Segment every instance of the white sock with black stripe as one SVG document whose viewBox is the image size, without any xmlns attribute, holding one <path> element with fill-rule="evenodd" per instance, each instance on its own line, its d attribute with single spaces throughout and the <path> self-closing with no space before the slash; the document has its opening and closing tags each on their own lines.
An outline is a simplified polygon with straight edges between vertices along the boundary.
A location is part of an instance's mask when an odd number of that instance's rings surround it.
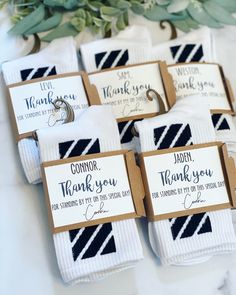
<svg viewBox="0 0 236 295">
<path fill-rule="evenodd" d="M 200 29 L 199 29 L 189 33 L 177 38 L 164 43 L 158 44 L 152 47 L 151 53 L 150 60 L 165 60 L 167 64 L 170 64 L 184 62 L 211 62 L 216 61 L 215 52 L 215 48 L 214 39 L 211 30 L 205 27 Z"/>
<path fill-rule="evenodd" d="M 151 47 L 151 40 L 150 35 L 148 31 L 145 27 L 141 26 L 131 26 L 118 34 L 117 36 L 110 38 L 98 40 L 91 42 L 83 44 L 80 47 L 81 55 L 83 63 L 85 69 L 88 73 L 99 70 L 110 68 L 143 62 L 147 61 L 149 55 L 149 51 Z"/>
<path fill-rule="evenodd" d="M 64 232 L 53 235 L 55 247 L 59 268 L 64 281 L 70 284 L 74 284 L 80 282 L 87 282 L 101 279 L 112 273 L 120 271 L 133 266 L 143 257 L 142 248 L 136 225 L 135 220 L 131 219 L 122 221 L 103 224 Z M 121 149 L 117 125 L 110 106 L 92 106 L 83 112 L 78 121 L 55 127 L 40 130 L 37 132 L 39 140 L 40 155 L 43 162 L 87 154 L 117 150 Z"/>
<path fill-rule="evenodd" d="M 83 63 L 86 71 L 91 72 L 119 66 L 123 66 L 147 61 L 150 55 L 151 43 L 151 37 L 146 27 L 134 25 L 121 32 L 116 36 L 112 38 L 100 40 L 81 45 L 81 51 Z M 134 137 L 131 131 L 133 127 L 135 120 L 128 120 L 130 121 L 119 122 L 118 125 L 122 147 L 125 149 L 134 149 L 135 147 Z"/>
<path fill-rule="evenodd" d="M 167 64 L 181 63 L 188 62 L 217 62 L 215 43 L 213 35 L 209 28 L 204 27 L 198 30 L 193 31 L 178 38 L 152 47 L 152 54 L 150 58 L 151 60 L 154 59 L 166 60 Z M 226 143 L 229 152 L 236 152 L 236 132 L 232 117 L 231 115 L 221 113 L 217 113 L 212 115 L 212 120 L 215 130 L 217 140 L 221 141 Z M 181 77 L 174 77 L 177 79 L 181 79 Z"/>
<path fill-rule="evenodd" d="M 210 256 L 217 254 L 221 254 L 230 252 L 236 249 L 236 240 L 233 228 L 231 213 L 229 209 L 209 212 L 154 222 L 149 222 L 149 234 L 151 245 L 154 251 L 164 265 L 176 264 L 181 265 L 185 265 L 202 262 Z M 205 105 L 203 99 L 194 97 L 187 97 L 178 101 L 168 113 L 154 118 L 148 119 L 135 123 L 135 126 L 139 133 L 142 152 L 150 151 L 158 149 L 204 143 L 215 141 L 215 134 L 209 115 L 209 111 Z"/>
<path fill-rule="evenodd" d="M 52 75 L 78 71 L 78 66 L 75 43 L 72 37 L 63 38 L 54 40 L 44 49 L 38 53 L 29 55 L 3 64 L 2 67 L 4 78 L 7 85 L 8 85 L 20 82 L 48 76 Z M 25 175 L 29 183 L 35 184 L 41 182 L 41 175 L 39 153 L 37 144 L 32 138 L 27 138 L 19 141 L 18 146 L 21 161 Z"/>
</svg>

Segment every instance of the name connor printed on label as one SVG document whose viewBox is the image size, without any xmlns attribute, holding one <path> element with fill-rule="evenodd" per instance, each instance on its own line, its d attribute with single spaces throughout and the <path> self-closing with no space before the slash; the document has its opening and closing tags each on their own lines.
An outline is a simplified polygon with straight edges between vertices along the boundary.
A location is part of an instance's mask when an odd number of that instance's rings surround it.
<svg viewBox="0 0 236 295">
<path fill-rule="evenodd" d="M 53 221 L 54 228 L 76 224 L 104 218 L 127 214 L 135 212 L 131 191 L 123 155 L 115 155 L 111 156 L 106 156 L 88 160 L 81 160 L 44 167 L 51 213 Z M 116 166 L 116 170 L 111 168 Z"/>
<path fill-rule="evenodd" d="M 229 199 L 226 187 L 218 149 L 218 146 L 209 146 L 175 152 L 159 153 L 158 152 L 154 155 L 144 156 L 145 171 L 150 194 L 149 196 L 154 216 L 173 213 L 192 209 L 228 203 Z"/>
</svg>

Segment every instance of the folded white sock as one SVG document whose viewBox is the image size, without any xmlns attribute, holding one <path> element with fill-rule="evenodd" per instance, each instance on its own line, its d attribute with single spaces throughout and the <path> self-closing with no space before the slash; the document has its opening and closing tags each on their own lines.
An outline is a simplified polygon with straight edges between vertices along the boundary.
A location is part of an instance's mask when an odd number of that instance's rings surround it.
<svg viewBox="0 0 236 295">
<path fill-rule="evenodd" d="M 118 34 L 118 35 L 112 38 L 99 40 L 81 45 L 81 54 L 83 63 L 86 71 L 91 72 L 98 70 L 120 66 L 145 62 L 149 59 L 151 46 L 151 38 L 147 28 L 140 26 L 131 26 Z M 119 123 L 118 124 L 122 148 L 127 149 L 134 149 L 135 147 L 133 134 L 131 133 L 135 120 L 130 120 Z"/>
<path fill-rule="evenodd" d="M 228 114 L 220 113 L 216 113 L 218 114 L 212 114 L 211 117 L 212 117 L 212 121 L 215 131 L 217 140 L 221 141 L 225 143 L 226 143 L 229 154 L 234 153 L 236 153 L 236 131 L 235 124 L 234 124 L 232 116 Z"/>
<path fill-rule="evenodd" d="M 151 245 L 154 251 L 164 265 L 176 264 L 181 265 L 185 265 L 202 262 L 210 256 L 230 252 L 236 249 L 236 240 L 233 228 L 231 213 L 229 209 L 203 213 L 153 222 L 149 222 L 149 234 Z M 204 99 L 193 97 L 184 98 L 178 101 L 168 113 L 151 119 L 146 119 L 140 122 L 135 123 L 135 127 L 139 133 L 142 152 L 181 146 L 204 143 L 215 141 L 215 135 L 207 107 L 204 103 Z"/>
<path fill-rule="evenodd" d="M 29 55 L 3 64 L 2 67 L 4 78 L 7 85 L 23 81 L 25 81 L 52 75 L 78 71 L 78 66 L 75 43 L 72 37 L 63 38 L 54 40 L 44 49 L 38 53 Z M 41 182 L 40 159 L 37 144 L 32 138 L 28 138 L 18 141 L 18 147 L 20 157 L 24 172 L 29 183 L 35 184 Z"/>
<path fill-rule="evenodd" d="M 151 40 L 150 35 L 145 27 L 139 26 L 131 26 L 123 31 L 115 37 L 104 39 L 98 40 L 81 45 L 80 50 L 83 63 L 85 69 L 88 73 L 94 71 L 99 70 L 132 64 L 140 62 L 145 62 L 149 55 L 149 51 L 151 47 Z"/>
<path fill-rule="evenodd" d="M 170 64 L 186 62 L 217 62 L 216 52 L 215 45 L 215 41 L 212 32 L 209 28 L 204 27 L 200 29 L 184 35 L 183 36 L 173 40 L 157 45 L 152 48 L 152 54 L 150 59 L 155 59 L 166 60 L 167 64 Z M 236 131 L 232 120 L 232 116 L 225 114 L 220 113 L 212 115 L 212 120 L 215 130 L 217 140 L 222 141 L 226 143 L 229 152 L 236 152 Z M 181 78 L 180 76 L 175 78 Z"/>
<path fill-rule="evenodd" d="M 189 33 L 177 38 L 164 43 L 158 44 L 152 47 L 152 52 L 149 60 L 165 60 L 167 64 L 170 64 L 184 62 L 202 62 L 204 61 L 211 62 L 215 61 L 215 48 L 213 36 L 211 30 L 205 27 Z"/>
<path fill-rule="evenodd" d="M 87 282 L 104 278 L 109 274 L 134 266 L 136 262 L 143 258 L 142 249 L 136 225 L 135 220 L 131 219 L 122 221 L 103 224 L 64 232 L 53 235 L 57 258 L 60 271 L 64 281 L 67 283 L 74 284 L 80 282 Z M 42 162 L 82 155 L 117 150 L 121 148 L 119 139 L 119 135 L 116 122 L 110 106 L 92 106 L 83 112 L 78 121 L 55 127 L 40 130 L 37 132 L 39 140 L 40 153 Z"/>
</svg>

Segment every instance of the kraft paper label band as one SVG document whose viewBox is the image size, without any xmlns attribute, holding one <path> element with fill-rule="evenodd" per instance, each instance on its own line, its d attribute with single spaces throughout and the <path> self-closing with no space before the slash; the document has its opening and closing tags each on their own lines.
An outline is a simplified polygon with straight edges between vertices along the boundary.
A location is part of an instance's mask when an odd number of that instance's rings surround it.
<svg viewBox="0 0 236 295">
<path fill-rule="evenodd" d="M 229 81 L 225 77 L 222 67 L 218 64 L 214 63 L 201 63 L 194 62 L 190 63 L 182 63 L 168 66 L 168 72 L 172 75 L 175 88 L 176 92 L 176 100 L 186 96 L 195 95 L 200 95 L 206 100 L 212 113 L 225 113 L 234 114 L 233 106 L 232 103 L 234 99 L 233 93 Z"/>
<path fill-rule="evenodd" d="M 75 117 L 76 118 L 82 110 L 88 107 L 88 100 L 81 73 L 70 73 L 51 76 L 45 78 L 41 78 L 14 84 L 8 86 L 9 92 L 9 103 L 11 115 L 15 131 L 16 139 L 19 140 L 19 139 L 31 136 L 33 131 L 41 128 L 50 127 L 57 125 L 62 124 L 66 116 L 66 112 L 62 109 L 56 110 L 52 103 L 59 98 L 64 100 L 70 104 L 74 111 Z"/>
<path fill-rule="evenodd" d="M 150 117 L 157 115 L 159 111 L 158 100 L 154 99 L 151 101 L 147 99 L 146 91 L 153 88 L 161 97 L 165 106 L 166 112 L 175 102 L 175 92 L 171 75 L 168 73 L 166 64 L 163 62 L 148 62 L 150 63 L 145 63 L 108 69 L 88 74 L 88 82 L 93 88 L 96 87 L 96 94 L 89 97 L 90 103 L 91 105 L 96 104 L 108 104 L 112 106 L 116 118 L 118 122 L 136 119 Z"/>
<path fill-rule="evenodd" d="M 143 202 L 144 194 L 143 183 L 139 182 L 141 178 L 141 174 L 139 169 L 136 165 L 133 152 L 124 151 L 106 152 L 105 153 L 95 154 L 48 162 L 42 164 L 43 180 L 50 223 L 53 234 L 54 233 L 65 231 L 86 226 L 126 219 L 139 217 L 145 215 Z M 133 175 L 129 174 L 132 170 Z"/>
<path fill-rule="evenodd" d="M 236 185 L 232 180 L 235 175 L 235 167 L 230 158 L 228 157 L 225 146 L 220 143 L 210 143 L 208 144 L 195 145 L 187 147 L 174 148 L 163 150 L 148 152 L 141 154 L 141 169 L 145 187 L 146 195 L 145 201 L 146 213 L 150 220 L 157 220 L 180 217 L 181 216 L 233 207 L 236 199 L 234 190 Z"/>
</svg>

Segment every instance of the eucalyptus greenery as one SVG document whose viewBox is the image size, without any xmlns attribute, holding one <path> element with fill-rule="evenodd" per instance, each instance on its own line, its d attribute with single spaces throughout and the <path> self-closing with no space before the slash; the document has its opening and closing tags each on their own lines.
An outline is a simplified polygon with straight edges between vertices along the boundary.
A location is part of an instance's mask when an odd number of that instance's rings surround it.
<svg viewBox="0 0 236 295">
<path fill-rule="evenodd" d="M 104 36 L 113 30 L 111 29 L 122 30 L 129 24 L 129 16 L 131 12 L 142 16 L 152 21 L 170 20 L 176 27 L 185 32 L 198 28 L 200 24 L 215 28 L 221 28 L 223 24 L 236 25 L 236 19 L 232 14 L 236 12 L 236 0 L 103 0 L 103 1 L 89 0 L 0 0 L 0 9 L 7 5 L 12 9 L 12 20 L 15 24 L 9 33 L 16 35 L 29 35 L 42 32 L 49 32 L 42 37 L 42 41 L 50 41 L 59 37 L 70 36 L 75 36 L 87 27 L 96 33 L 101 32 Z"/>
</svg>

